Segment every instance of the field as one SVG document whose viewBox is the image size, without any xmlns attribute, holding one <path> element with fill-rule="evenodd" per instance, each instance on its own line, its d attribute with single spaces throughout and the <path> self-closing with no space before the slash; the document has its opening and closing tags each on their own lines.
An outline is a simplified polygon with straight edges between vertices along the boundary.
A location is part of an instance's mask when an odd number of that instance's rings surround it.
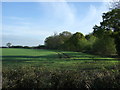
<svg viewBox="0 0 120 90">
<path fill-rule="evenodd" d="M 87 54 L 79 52 L 60 51 L 54 50 L 33 49 L 23 49 L 7 48 L 3 48 L 2 51 L 2 60 L 3 84 L 3 88 L 14 88 L 18 87 L 29 88 L 58 88 L 63 87 L 61 88 L 68 87 L 74 86 L 72 87 L 77 88 L 81 87 L 82 89 L 79 79 L 83 80 L 83 81 L 87 79 L 89 83 L 85 83 L 85 85 L 82 86 L 85 88 L 89 88 L 93 86 L 95 87 L 93 88 L 98 88 L 98 86 L 94 86 L 95 83 L 93 85 L 93 82 L 91 85 L 92 80 L 93 80 L 94 83 L 97 77 L 102 78 L 100 79 L 104 81 L 99 81 L 99 83 L 105 82 L 104 79 L 104 77 L 106 77 L 110 80 L 109 81 L 112 79 L 112 81 L 116 84 L 114 85 L 113 83 L 107 82 L 107 84 L 109 83 L 110 84 L 104 87 L 120 87 L 119 82 L 120 84 L 120 78 L 110 78 L 115 75 L 115 77 L 120 75 L 119 70 L 119 62 L 120 64 L 119 58 L 102 57 L 100 56 Z M 57 84 L 57 87 L 55 87 L 57 82 L 59 81 L 59 84 Z M 57 80 L 58 76 L 61 81 Z M 67 85 L 63 84 L 67 82 Z M 87 87 L 86 84 L 90 84 Z M 92 79 L 90 82 L 89 81 L 89 79 Z M 35 80 L 39 80 L 40 84 L 39 82 Z M 74 82 L 74 84 L 70 84 L 73 82 Z M 69 77 L 73 76 L 72 77 L 72 78 Z M 82 78 L 82 79 L 80 78 L 81 76 Z M 19 81 L 22 80 L 24 80 L 23 81 Z M 114 81 L 117 80 L 119 81 Z M 35 87 L 30 87 L 33 86 Z M 42 76 L 41 74 L 42 72 Z M 54 79 L 53 77 L 54 75 Z M 94 76 L 94 80 L 93 78 Z M 66 79 L 67 77 L 67 81 Z M 54 81 L 54 85 L 53 83 Z"/>
<path fill-rule="evenodd" d="M 65 51 L 61 52 L 61 51 L 44 50 L 30 49 L 18 49 L 4 48 L 2 51 L 3 68 L 5 65 L 5 67 L 7 66 L 16 68 L 14 67 L 18 66 L 16 67 L 23 65 L 23 66 L 27 65 L 43 67 L 47 67 L 52 69 L 52 68 L 69 69 L 81 69 L 85 70 L 98 69 L 109 68 L 113 66 L 118 64 L 119 60 L 114 58 L 103 57 L 92 55 L 82 53 L 78 52 L 69 52 Z"/>
</svg>

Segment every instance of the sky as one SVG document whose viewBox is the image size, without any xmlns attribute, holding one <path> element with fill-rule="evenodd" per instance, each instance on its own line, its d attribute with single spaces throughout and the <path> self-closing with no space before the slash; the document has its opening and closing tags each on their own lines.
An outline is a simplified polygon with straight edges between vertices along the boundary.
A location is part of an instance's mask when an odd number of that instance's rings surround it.
<svg viewBox="0 0 120 90">
<path fill-rule="evenodd" d="M 84 34 L 85 35 L 90 33 L 94 30 L 92 29 L 95 24 L 98 25 L 102 20 L 102 13 L 104 13 L 108 11 L 109 10 L 107 2 L 2 2 L 2 45 L 4 46 L 9 42 L 13 44 L 11 45 L 15 45 L 32 46 L 43 45 L 44 43 L 45 38 L 54 34 L 54 33 L 58 33 L 58 34 L 64 31 L 68 31 L 73 33 L 78 32 L 80 32 Z"/>
</svg>

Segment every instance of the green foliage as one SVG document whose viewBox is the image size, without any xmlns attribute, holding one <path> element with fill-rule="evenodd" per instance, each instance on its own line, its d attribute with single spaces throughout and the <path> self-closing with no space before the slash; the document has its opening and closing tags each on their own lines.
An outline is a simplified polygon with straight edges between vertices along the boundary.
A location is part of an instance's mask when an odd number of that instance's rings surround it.
<svg viewBox="0 0 120 90">
<path fill-rule="evenodd" d="M 93 29 L 94 29 L 94 30 L 93 34 L 86 35 L 86 38 L 88 42 L 88 47 L 86 48 L 88 48 L 87 52 L 88 52 L 101 55 L 105 56 L 106 55 L 111 55 L 116 54 L 116 50 L 115 46 L 114 39 L 112 36 L 113 32 L 111 30 L 107 31 L 108 30 L 103 29 L 99 26 L 95 25 Z"/>
<path fill-rule="evenodd" d="M 113 29 L 115 31 L 120 31 L 120 9 L 114 9 L 106 13 L 104 13 L 102 17 L 103 17 L 103 22 L 101 22 L 101 26 L 105 29 L 109 30 Z"/>
<path fill-rule="evenodd" d="M 116 45 L 116 49 L 119 56 L 120 56 L 120 31 L 118 32 L 114 32 L 113 37 L 114 35 Z"/>
<path fill-rule="evenodd" d="M 93 45 L 93 53 L 103 55 L 111 55 L 116 53 L 115 42 L 114 44 L 114 39 L 109 36 L 105 35 L 107 36 L 105 36 L 102 38 L 98 38 Z"/>
<path fill-rule="evenodd" d="M 87 44 L 86 49 L 85 47 L 86 52 L 90 52 L 91 53 L 93 48 L 93 44 L 94 44 L 97 38 L 97 36 L 96 38 L 93 34 L 89 34 L 84 37 L 87 39 Z"/>
<path fill-rule="evenodd" d="M 72 35 L 70 32 L 66 31 L 65 31 L 61 33 L 60 32 L 59 36 L 61 40 L 62 43 L 60 44 L 64 44 L 64 42 L 68 40 Z"/>
<path fill-rule="evenodd" d="M 102 28 L 102 26 L 96 26 L 92 29 L 94 29 L 93 35 L 97 37 L 96 41 L 94 42 L 92 52 L 96 54 L 105 55 L 111 55 L 116 53 L 115 43 L 114 42 L 114 38 L 112 36 L 113 32 L 111 30 L 107 31 L 107 30 Z"/>
<path fill-rule="evenodd" d="M 86 46 L 87 42 L 87 41 L 82 33 L 78 32 L 77 32 L 71 36 L 69 40 L 65 43 L 65 47 L 67 50 L 78 51 L 83 51 Z"/>
<path fill-rule="evenodd" d="M 45 44 L 48 49 L 57 49 L 57 48 L 59 44 L 58 45 L 59 41 L 59 37 L 57 36 L 51 36 L 47 38 L 46 37 Z"/>
<path fill-rule="evenodd" d="M 116 9 L 113 9 L 110 11 L 106 13 L 104 13 L 102 17 L 103 17 L 103 21 L 99 24 L 101 24 L 100 28 L 105 31 L 108 30 L 112 30 L 114 32 L 120 32 L 120 9 L 118 8 L 114 8 Z M 116 45 L 116 49 L 119 56 L 120 54 L 120 47 L 119 49 L 120 45 L 119 47 L 120 41 L 119 37 L 120 35 L 118 34 L 114 34 L 115 43 Z M 97 26 L 98 32 L 99 30 Z M 96 25 L 95 28 L 96 30 Z M 95 30 L 94 31 L 96 34 Z"/>
<path fill-rule="evenodd" d="M 64 42 L 68 40 L 72 35 L 70 32 L 66 31 L 63 32 L 58 35 L 51 36 L 46 38 L 45 43 L 46 47 L 49 49 L 62 49 L 62 44 L 63 46 Z"/>
<path fill-rule="evenodd" d="M 42 89 L 47 88 L 47 89 L 51 88 L 53 89 L 70 88 L 78 88 L 83 90 L 92 89 L 96 90 L 104 88 L 114 88 L 119 89 L 120 87 L 120 77 L 119 79 L 120 74 L 117 67 L 113 70 L 107 70 L 107 69 L 103 71 L 82 71 L 84 70 L 80 71 L 62 70 L 49 70 L 44 68 L 36 67 L 21 67 L 12 69 L 8 68 L 4 68 L 4 71 L 2 71 L 3 75 L 2 80 L 2 88 L 5 89 L 25 89 L 23 88 L 30 89 Z"/>
<path fill-rule="evenodd" d="M 92 51 L 95 53 L 102 54 L 103 52 L 106 56 L 107 55 L 115 54 L 116 50 L 117 50 L 118 55 L 120 55 L 120 48 L 118 47 L 120 47 L 119 43 L 120 45 L 120 41 L 119 37 L 120 39 L 119 35 L 120 37 L 119 31 L 120 33 L 120 9 L 116 8 L 117 9 L 112 9 L 112 10 L 108 12 L 103 14 L 102 19 L 103 17 L 103 20 L 100 24 L 100 26 L 95 25 L 93 28 L 94 29 L 93 34 L 99 39 L 97 40 L 96 41 L 93 47 L 94 50 Z"/>
<path fill-rule="evenodd" d="M 92 28 L 94 29 L 93 34 L 95 37 L 99 38 L 103 38 L 106 33 L 106 31 L 109 32 L 106 30 L 101 28 L 101 26 L 98 26 L 96 25 Z"/>
</svg>

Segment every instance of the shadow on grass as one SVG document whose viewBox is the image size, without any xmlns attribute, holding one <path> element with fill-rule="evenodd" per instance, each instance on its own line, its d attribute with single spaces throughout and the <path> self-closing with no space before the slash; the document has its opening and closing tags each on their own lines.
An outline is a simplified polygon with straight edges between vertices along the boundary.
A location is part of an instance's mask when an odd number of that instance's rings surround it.
<svg viewBox="0 0 120 90">
<path fill-rule="evenodd" d="M 95 59 L 89 58 L 91 59 L 72 59 L 75 60 L 87 60 L 100 61 L 114 61 L 112 60 L 116 61 L 120 61 L 120 59 L 101 59 L 97 58 L 99 59 Z"/>
<path fill-rule="evenodd" d="M 60 58 L 57 55 L 55 56 L 55 55 L 47 55 L 47 56 L 2 56 L 2 58 L 3 60 L 9 59 L 10 60 L 10 59 L 37 59 L 37 58 L 39 59 L 40 57 L 41 59 L 63 59 L 63 58 Z M 103 61 L 106 60 L 107 62 L 108 60 L 117 60 L 120 61 L 120 58 L 113 58 L 114 59 L 104 58 L 103 60 L 102 58 L 91 58 L 91 57 L 88 57 L 86 56 L 86 58 L 72 59 L 69 58 L 70 60 L 94 60 L 94 61 L 98 61 L 99 60 L 99 61 Z M 28 60 L 25 60 L 28 61 Z M 64 59 L 66 59 L 64 58 Z M 73 57 L 74 58 L 74 57 Z M 67 59 L 68 60 L 68 59 Z"/>
<path fill-rule="evenodd" d="M 51 55 L 38 56 L 27 56 L 23 55 L 15 56 L 2 56 L 2 58 L 57 58 L 58 56 L 54 54 L 49 54 Z"/>
<path fill-rule="evenodd" d="M 2 56 L 2 61 L 15 62 L 21 62 L 25 61 L 23 62 L 28 61 L 34 61 L 32 60 L 36 61 L 45 61 L 45 59 L 49 60 L 50 59 L 57 59 L 58 57 L 59 56 L 55 55 L 51 54 L 53 55 L 40 56 Z M 39 60 L 37 60 L 37 59 L 38 59 Z"/>
<path fill-rule="evenodd" d="M 54 58 L 51 56 L 2 56 L 2 58 L 51 58 L 49 57 Z"/>
<path fill-rule="evenodd" d="M 100 57 L 100 59 L 98 56 L 86 54 L 84 53 L 79 53 L 75 52 L 77 53 L 72 52 L 74 53 L 70 52 L 63 52 L 65 53 L 61 52 L 57 52 L 57 54 L 52 54 L 41 56 L 26 56 L 24 55 L 20 56 L 22 55 L 17 56 L 0 56 L 1 57 L 2 57 L 2 60 L 5 61 L 17 61 L 15 62 L 20 61 L 30 61 L 32 59 L 42 59 L 40 61 L 44 60 L 45 59 L 49 60 L 50 59 L 54 59 L 52 60 L 56 59 L 60 59 L 59 60 L 63 59 L 67 59 L 64 61 L 77 60 L 86 60 L 101 61 L 110 61 L 115 60 L 116 61 L 120 61 L 120 58 L 114 58 L 112 59 Z M 80 58 L 75 58 L 78 57 Z"/>
</svg>

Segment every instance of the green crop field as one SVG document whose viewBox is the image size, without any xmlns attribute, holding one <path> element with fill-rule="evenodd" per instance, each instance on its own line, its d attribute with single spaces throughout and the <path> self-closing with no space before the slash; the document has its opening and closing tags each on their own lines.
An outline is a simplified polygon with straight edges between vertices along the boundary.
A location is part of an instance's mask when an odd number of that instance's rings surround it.
<svg viewBox="0 0 120 90">
<path fill-rule="evenodd" d="M 119 64 L 119 58 L 114 58 L 102 57 L 88 54 L 77 52 L 58 51 L 47 50 L 31 49 L 17 49 L 9 48 L 6 48 L 2 49 L 2 58 L 3 68 L 5 65 L 5 67 L 9 66 L 10 67 L 17 67 L 22 65 L 23 66 L 32 66 L 36 67 L 36 66 L 49 68 L 50 69 L 71 69 L 78 70 L 76 69 L 87 70 L 98 69 L 109 68 L 115 65 Z"/>
<path fill-rule="evenodd" d="M 120 81 L 119 77 L 120 75 L 119 70 L 120 72 L 119 63 L 119 58 L 102 57 L 100 56 L 92 55 L 79 52 L 74 52 L 62 51 L 52 50 L 32 49 L 23 49 L 7 48 L 3 48 L 2 51 L 2 87 L 5 89 L 28 88 L 31 90 L 41 88 L 52 88 L 56 89 L 63 88 L 82 88 L 82 90 L 92 89 L 97 90 L 99 89 L 97 88 L 120 88 Z"/>
</svg>

